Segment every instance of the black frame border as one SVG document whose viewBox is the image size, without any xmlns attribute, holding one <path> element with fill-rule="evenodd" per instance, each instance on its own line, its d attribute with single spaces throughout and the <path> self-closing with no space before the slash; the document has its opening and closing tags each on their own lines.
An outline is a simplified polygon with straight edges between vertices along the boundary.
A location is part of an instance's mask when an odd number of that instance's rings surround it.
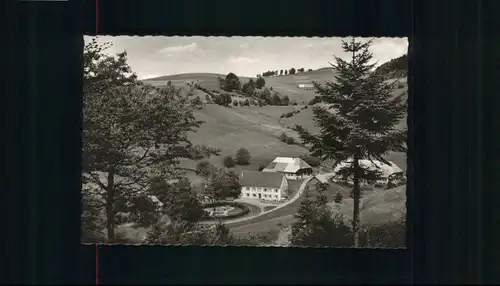
<svg viewBox="0 0 500 286">
<path fill-rule="evenodd" d="M 484 268 L 494 252 L 486 253 L 484 246 L 494 246 L 496 234 L 488 239 L 483 222 L 488 219 L 493 223 L 494 196 L 485 197 L 484 190 L 499 186 L 493 179 L 496 154 L 493 148 L 498 141 L 493 128 L 497 127 L 493 111 L 493 91 L 486 87 L 486 71 L 485 50 L 494 47 L 495 41 L 481 33 L 493 17 L 492 5 L 479 0 L 471 2 L 405 1 L 310 1 L 256 0 L 251 3 L 224 0 L 151 1 L 72 1 L 64 2 L 15 2 L 8 19 L 17 23 L 9 26 L 16 48 L 10 51 L 16 56 L 8 59 L 9 67 L 17 75 L 9 84 L 7 131 L 12 139 L 6 156 L 9 167 L 7 216 L 11 227 L 5 244 L 9 250 L 6 280 L 12 283 L 95 283 L 95 246 L 80 246 L 79 215 L 81 97 L 83 33 L 94 34 L 96 27 L 96 2 L 99 10 L 99 34 L 116 35 L 212 35 L 321 36 L 410 37 L 409 113 L 410 181 L 408 191 L 408 248 L 404 250 L 310 249 L 303 248 L 179 247 L 136 247 L 128 246 L 100 247 L 99 256 L 100 283 L 264 284 L 269 283 L 291 284 L 342 283 L 366 284 L 475 283 L 492 281 L 495 271 Z M 239 262 L 227 265 L 226 260 Z"/>
</svg>

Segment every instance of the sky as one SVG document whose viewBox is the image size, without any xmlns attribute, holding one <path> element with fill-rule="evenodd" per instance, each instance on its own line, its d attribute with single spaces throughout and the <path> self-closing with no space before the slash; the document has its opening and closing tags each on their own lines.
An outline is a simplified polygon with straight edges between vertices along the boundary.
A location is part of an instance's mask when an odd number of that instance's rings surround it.
<svg viewBox="0 0 500 286">
<path fill-rule="evenodd" d="M 180 37 L 150 36 L 146 37 L 132 36 L 98 36 L 98 42 L 112 42 L 112 47 L 108 49 L 107 53 L 113 55 L 120 52 L 127 51 L 129 64 L 140 79 L 184 73 L 212 73 L 225 74 L 232 72 L 239 76 L 246 76 L 253 77 L 266 71 L 295 68 L 316 69 L 329 66 L 329 63 L 334 61 L 333 55 L 346 59 L 350 56 L 341 50 L 341 38 L 335 37 L 324 38 L 316 37 L 311 38 L 307 37 Z M 374 38 L 370 50 L 374 55 L 374 59 L 380 64 L 407 53 L 408 47 L 408 38 Z M 91 40 L 90 36 L 85 36 L 85 43 Z M 369 40 L 368 37 L 361 40 Z"/>
</svg>

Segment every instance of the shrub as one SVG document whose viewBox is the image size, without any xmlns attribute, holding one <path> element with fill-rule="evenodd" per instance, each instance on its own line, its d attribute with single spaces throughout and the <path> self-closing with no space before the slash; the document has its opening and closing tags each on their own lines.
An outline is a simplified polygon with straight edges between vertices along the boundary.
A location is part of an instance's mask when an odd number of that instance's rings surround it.
<svg viewBox="0 0 500 286">
<path fill-rule="evenodd" d="M 232 102 L 231 95 L 226 93 L 215 97 L 214 102 L 215 103 L 219 105 L 227 107 Z"/>
<path fill-rule="evenodd" d="M 306 154 L 302 155 L 299 157 L 306 162 L 308 164 L 313 167 L 316 167 L 320 165 L 321 163 L 321 161 L 317 158 L 313 156 Z"/>
<path fill-rule="evenodd" d="M 287 137 L 286 142 L 287 144 L 291 145 L 295 144 L 295 142 L 294 138 L 290 137 Z"/>
<path fill-rule="evenodd" d="M 204 208 L 208 208 L 222 206 L 233 206 L 233 207 L 241 209 L 241 212 L 236 213 L 226 216 L 222 217 L 218 217 L 224 220 L 226 220 L 244 216 L 250 213 L 250 209 L 246 205 L 235 202 L 216 202 L 214 203 L 209 203 L 202 206 Z M 204 218 L 209 220 L 214 218 L 210 217 L 207 216 Z"/>
<path fill-rule="evenodd" d="M 205 94 L 205 99 L 207 103 L 210 103 L 211 101 L 211 99 L 209 95 L 207 94 Z"/>
<path fill-rule="evenodd" d="M 265 88 L 260 92 L 258 94 L 259 99 L 260 99 L 268 103 L 270 103 L 272 100 L 272 95 L 269 89 Z"/>
<path fill-rule="evenodd" d="M 212 174 L 214 173 L 215 169 L 216 168 L 207 161 L 205 160 L 200 162 L 196 165 L 196 170 L 197 174 L 205 178 L 207 178 Z"/>
<path fill-rule="evenodd" d="M 285 95 L 282 99 L 281 97 L 281 105 L 286 106 L 288 106 L 290 102 L 290 101 L 289 97 Z"/>
<path fill-rule="evenodd" d="M 266 83 L 263 77 L 258 77 L 256 81 L 256 88 L 260 89 L 265 86 L 265 82 Z"/>
<path fill-rule="evenodd" d="M 297 102 L 293 102 L 293 103 L 291 104 L 295 106 L 299 104 Z"/>
<path fill-rule="evenodd" d="M 195 160 L 200 160 L 206 157 L 202 154 L 195 153 L 197 154 L 193 154 L 192 159 Z"/>
<path fill-rule="evenodd" d="M 241 148 L 237 150 L 236 154 L 236 158 L 235 163 L 239 165 L 248 165 L 250 162 L 250 157 L 251 159 L 250 153 L 247 149 L 243 148 Z"/>
<path fill-rule="evenodd" d="M 287 112 L 289 113 L 285 113 L 280 116 L 280 118 L 284 118 L 282 117 L 288 118 L 292 117 L 294 114 L 294 112 Z"/>
<path fill-rule="evenodd" d="M 366 232 L 361 232 L 360 239 L 366 247 L 387 247 L 391 248 L 404 247 L 406 246 L 406 216 L 404 216 L 399 219 L 395 221 L 391 221 L 387 223 L 376 225 L 372 225 L 367 228 Z"/>
<path fill-rule="evenodd" d="M 337 203 L 341 203 L 343 199 L 343 197 L 341 193 L 337 192 L 335 195 L 334 202 Z"/>
<path fill-rule="evenodd" d="M 319 97 L 315 96 L 312 100 L 309 101 L 308 105 L 313 105 L 319 102 Z"/>
<path fill-rule="evenodd" d="M 250 104 L 249 100 L 247 98 L 243 103 L 244 106 L 249 106 Z"/>
<path fill-rule="evenodd" d="M 224 82 L 224 90 L 228 91 L 239 90 L 240 90 L 241 86 L 241 84 L 239 79 L 234 73 L 230 73 L 225 77 Z"/>
<path fill-rule="evenodd" d="M 227 156 L 223 158 L 223 163 L 225 167 L 230 168 L 234 167 L 236 165 L 234 160 L 232 156 L 230 155 Z"/>
<path fill-rule="evenodd" d="M 241 90 L 244 95 L 248 96 L 252 96 L 254 94 L 256 86 L 256 84 L 251 78 L 248 82 L 243 85 L 242 90 Z"/>
<path fill-rule="evenodd" d="M 234 100 L 233 103 L 234 106 L 238 106 L 238 101 Z"/>
<path fill-rule="evenodd" d="M 277 106 L 281 105 L 281 100 L 278 94 L 274 94 L 270 99 L 268 102 L 270 105 L 277 105 Z"/>
<path fill-rule="evenodd" d="M 286 133 L 283 132 L 279 137 L 280 140 L 284 142 L 286 142 L 286 141 L 288 137 L 286 134 Z"/>
</svg>

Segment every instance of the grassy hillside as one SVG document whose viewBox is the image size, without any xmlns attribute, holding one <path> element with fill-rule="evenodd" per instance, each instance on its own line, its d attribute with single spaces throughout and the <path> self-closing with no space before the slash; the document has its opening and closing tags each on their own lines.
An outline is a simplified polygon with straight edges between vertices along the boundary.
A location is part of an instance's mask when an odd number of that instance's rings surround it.
<svg viewBox="0 0 500 286">
<path fill-rule="evenodd" d="M 256 170 L 259 164 L 265 165 L 278 156 L 298 156 L 308 151 L 298 145 L 288 145 L 280 141 L 278 137 L 283 131 L 290 136 L 297 138 L 296 133 L 290 129 L 297 124 L 301 125 L 310 130 L 317 131 L 313 121 L 312 106 L 302 109 L 315 95 L 314 91 L 304 90 L 298 87 L 299 84 L 316 82 L 321 83 L 334 78 L 334 71 L 330 68 L 324 68 L 318 70 L 291 75 L 270 77 L 266 77 L 266 86 L 283 95 L 287 95 L 291 100 L 300 103 L 295 106 L 270 106 L 258 107 L 254 106 L 246 107 L 223 107 L 213 104 L 208 104 L 203 110 L 196 112 L 196 117 L 204 122 L 198 132 L 189 135 L 194 144 L 204 144 L 221 149 L 221 156 L 213 157 L 209 160 L 213 165 L 222 166 L 222 158 L 227 155 L 234 155 L 238 149 L 244 147 L 250 151 L 252 157 L 250 166 L 238 166 L 235 170 L 247 169 Z M 219 85 L 219 77 L 224 78 L 226 75 L 205 73 L 191 73 L 160 77 L 144 81 L 154 85 L 165 85 L 170 81 L 174 86 L 181 87 L 197 84 L 209 92 L 217 94 L 223 92 Z M 406 169 L 406 154 L 392 153 L 386 158 L 394 162 L 403 169 Z M 279 118 L 283 114 L 298 109 L 302 111 L 289 118 Z M 186 160 L 181 163 L 186 167 L 194 168 L 197 162 Z M 195 92 L 201 99 L 205 99 L 206 92 L 196 88 Z M 403 81 L 396 93 L 403 92 L 406 88 L 406 81 Z M 233 92 L 233 100 L 245 100 L 241 96 Z M 239 77 L 242 84 L 248 81 L 250 77 Z M 406 118 L 401 123 L 399 128 L 406 128 Z M 196 175 L 193 180 L 197 181 Z"/>
<path fill-rule="evenodd" d="M 279 93 L 280 95 L 289 97 L 291 101 L 295 101 L 299 104 L 306 104 L 315 96 L 314 91 L 309 91 L 299 88 L 298 85 L 302 83 L 312 83 L 313 80 L 323 84 L 327 80 L 332 80 L 334 74 L 332 69 L 328 68 L 291 75 L 282 76 L 266 77 L 266 83 L 265 87 L 270 88 Z M 195 83 L 210 91 L 225 92 L 220 89 L 218 77 L 224 78 L 226 76 L 221 74 L 201 73 L 188 73 L 161 77 L 144 80 L 147 83 L 158 86 L 165 85 L 170 81 L 175 86 L 184 86 L 188 83 Z M 254 77 L 244 77 L 238 76 L 242 85 L 251 79 L 256 80 Z M 203 92 L 199 94 L 204 96 Z"/>
<path fill-rule="evenodd" d="M 281 114 L 293 110 L 294 106 L 237 107 L 228 108 L 212 104 L 208 104 L 204 109 L 196 112 L 196 118 L 205 121 L 197 132 L 189 135 L 189 139 L 195 144 L 203 144 L 221 149 L 221 156 L 216 156 L 209 159 L 211 163 L 222 168 L 222 158 L 227 155 L 234 155 L 239 148 L 246 148 L 251 153 L 251 164 L 246 166 L 237 166 L 233 170 L 257 170 L 260 163 L 266 165 L 276 157 L 281 156 L 299 156 L 307 151 L 303 148 L 296 145 L 288 145 L 278 139 L 279 135 L 286 130 L 278 121 Z M 195 168 L 197 161 L 185 160 L 181 162 L 183 167 L 190 168 Z M 200 180 L 195 176 L 190 174 L 190 178 L 196 182 Z"/>
<path fill-rule="evenodd" d="M 385 190 L 379 190 L 375 192 L 365 193 L 362 199 L 360 216 L 362 224 L 381 224 L 396 220 L 406 213 L 406 186 L 401 186 L 396 188 Z M 336 210 L 344 215 L 348 219 L 352 219 L 353 205 L 353 200 L 350 198 L 344 198 L 342 203 L 339 205 L 334 202 L 330 203 Z"/>
</svg>

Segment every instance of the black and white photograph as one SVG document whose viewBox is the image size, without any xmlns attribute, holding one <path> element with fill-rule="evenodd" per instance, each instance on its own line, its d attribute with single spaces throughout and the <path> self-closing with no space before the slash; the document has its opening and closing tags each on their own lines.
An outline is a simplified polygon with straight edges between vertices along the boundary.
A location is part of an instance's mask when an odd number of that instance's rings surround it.
<svg viewBox="0 0 500 286">
<path fill-rule="evenodd" d="M 408 38 L 308 37 L 247 37 L 85 36 L 84 54 L 82 156 L 82 243 L 162 245 L 312 247 L 406 248 L 407 92 Z"/>
</svg>

